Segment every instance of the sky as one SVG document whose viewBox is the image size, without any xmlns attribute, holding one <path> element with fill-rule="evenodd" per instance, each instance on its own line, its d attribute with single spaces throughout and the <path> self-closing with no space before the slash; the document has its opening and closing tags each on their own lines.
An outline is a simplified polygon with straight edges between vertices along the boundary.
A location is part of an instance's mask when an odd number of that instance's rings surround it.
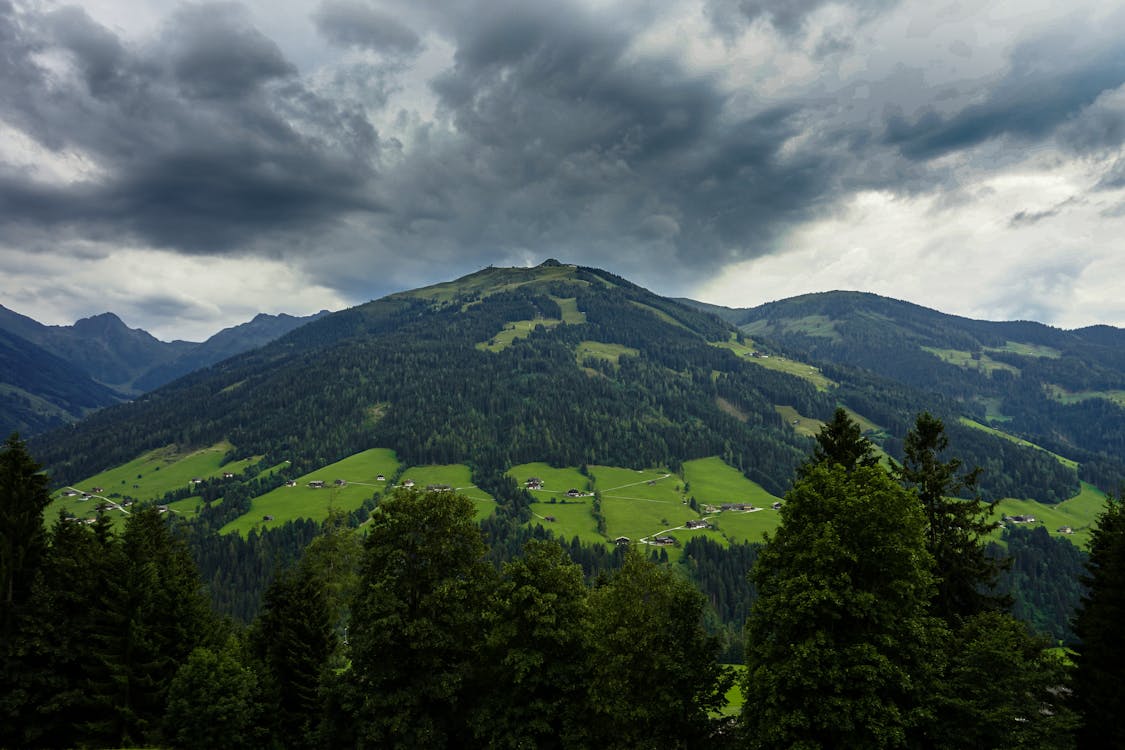
<svg viewBox="0 0 1125 750">
<path fill-rule="evenodd" d="M 738 307 L 832 289 L 864 290 L 983 320 L 1031 319 L 1066 328 L 1125 320 L 1125 2 L 870 0 L 252 0 L 229 2 L 0 0 L 0 304 L 48 324 L 66 324 L 107 310 L 163 339 L 200 340 L 262 312 L 301 315 L 342 308 L 492 266 L 535 265 L 548 258 L 610 270 L 658 293 Z"/>
</svg>

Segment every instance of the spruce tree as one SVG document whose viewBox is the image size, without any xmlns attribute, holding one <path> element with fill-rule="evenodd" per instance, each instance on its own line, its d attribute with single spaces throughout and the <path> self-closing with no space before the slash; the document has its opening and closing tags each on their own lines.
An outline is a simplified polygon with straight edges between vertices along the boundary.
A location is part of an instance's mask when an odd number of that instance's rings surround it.
<svg viewBox="0 0 1125 750">
<path fill-rule="evenodd" d="M 874 446 L 870 440 L 863 436 L 861 427 L 848 414 L 844 408 L 838 407 L 835 411 L 832 421 L 825 423 L 815 438 L 817 444 L 812 457 L 801 469 L 799 473 L 803 473 L 813 466 L 824 463 L 841 465 L 848 471 L 863 467 L 877 466 L 878 458 Z"/>
<path fill-rule="evenodd" d="M 1110 497 L 1092 535 L 1086 575 L 1083 580 L 1087 588 L 1074 621 L 1074 631 L 1081 641 L 1075 652 L 1074 705 L 1080 716 L 1081 727 L 1078 733 L 1079 750 L 1125 746 L 1125 648 L 1122 644 L 1122 625 L 1125 621 L 1125 515 L 1120 500 Z"/>
<path fill-rule="evenodd" d="M 956 627 L 956 620 L 988 610 L 999 609 L 1007 605 L 1005 599 L 990 593 L 1004 563 L 986 554 L 985 538 L 997 525 L 991 518 L 994 505 L 983 502 L 975 492 L 980 468 L 962 472 L 960 459 L 953 458 L 943 461 L 942 456 L 949 447 L 942 420 L 924 412 L 917 416 L 914 427 L 909 431 L 904 442 L 904 463 L 894 469 L 902 483 L 916 495 L 926 517 L 926 547 L 934 560 L 937 577 L 937 591 L 933 603 L 933 612 Z M 957 496 L 970 492 L 973 496 L 966 499 Z"/>
</svg>

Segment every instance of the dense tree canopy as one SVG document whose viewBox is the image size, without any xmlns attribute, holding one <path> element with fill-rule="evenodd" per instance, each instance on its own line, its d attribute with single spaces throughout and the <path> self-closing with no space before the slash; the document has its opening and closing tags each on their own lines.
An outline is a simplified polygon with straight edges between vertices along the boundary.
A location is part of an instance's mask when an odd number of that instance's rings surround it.
<svg viewBox="0 0 1125 750">
<path fill-rule="evenodd" d="M 747 621 L 744 718 L 750 746 L 764 748 L 874 748 L 903 746 L 923 731 L 930 718 L 928 699 L 936 685 L 940 665 L 933 656 L 947 632 L 928 610 L 934 583 L 932 560 L 924 544 L 925 521 L 920 505 L 879 467 L 859 467 L 849 472 L 842 464 L 813 464 L 785 496 L 781 526 L 761 551 L 751 575 L 759 594 Z"/>
</svg>

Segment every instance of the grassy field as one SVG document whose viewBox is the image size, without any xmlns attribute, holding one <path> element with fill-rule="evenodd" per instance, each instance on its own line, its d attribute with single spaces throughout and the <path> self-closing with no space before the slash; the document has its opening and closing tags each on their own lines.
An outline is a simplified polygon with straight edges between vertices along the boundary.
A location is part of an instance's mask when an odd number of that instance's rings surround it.
<svg viewBox="0 0 1125 750">
<path fill-rule="evenodd" d="M 1125 390 L 1117 390 L 1095 391 L 1091 390 L 1081 391 L 1070 391 L 1057 385 L 1048 385 L 1046 389 L 1048 396 L 1054 400 L 1068 405 L 1095 398 L 1107 400 L 1125 408 Z"/>
<path fill-rule="evenodd" d="M 621 356 L 639 356 L 639 350 L 624 345 L 603 343 L 594 341 L 581 341 L 577 346 L 575 352 L 576 361 L 580 364 L 587 358 L 603 359 L 617 365 Z"/>
<path fill-rule="evenodd" d="M 1061 352 L 1051 347 L 1040 345 L 1023 343 L 1011 341 L 1007 341 L 1003 347 L 984 347 L 985 351 L 1006 352 L 1028 357 L 1033 357 L 1053 359 L 1057 359 L 1061 357 Z"/>
<path fill-rule="evenodd" d="M 593 498 L 589 496 L 574 498 L 566 498 L 566 492 L 572 488 L 583 492 L 592 491 L 593 485 L 589 477 L 583 475 L 574 467 L 557 468 L 541 462 L 513 466 L 507 473 L 523 487 L 532 476 L 544 482 L 541 490 L 529 490 L 535 500 L 530 507 L 533 517 L 532 524 L 541 524 L 562 539 L 569 540 L 576 536 L 586 543 L 605 543 L 607 538 L 597 532 L 597 525 L 593 513 Z M 555 521 L 547 521 L 549 515 Z"/>
<path fill-rule="evenodd" d="M 741 684 L 746 672 L 746 665 L 742 664 L 725 664 L 726 669 L 733 670 L 736 674 L 735 684 L 726 692 L 726 706 L 718 712 L 720 716 L 733 716 L 741 713 L 744 702 L 744 698 L 741 688 Z"/>
<path fill-rule="evenodd" d="M 427 465 L 410 467 L 402 473 L 401 483 L 413 480 L 417 488 L 424 489 L 430 485 L 447 485 L 457 492 L 471 499 L 476 507 L 476 520 L 481 520 L 495 512 L 496 502 L 492 496 L 472 484 L 471 469 L 465 464 L 451 464 L 449 465 Z"/>
<path fill-rule="evenodd" d="M 1049 454 L 1061 463 L 1066 466 L 1073 469 L 1077 469 L 1078 465 L 1076 461 L 1072 460 L 1060 455 L 1047 450 L 1035 444 L 1004 432 L 1001 430 L 988 426 L 962 416 L 958 421 L 962 424 L 988 433 L 1017 444 L 1039 450 Z"/>
<path fill-rule="evenodd" d="M 784 422 L 790 426 L 797 434 L 812 438 L 816 436 L 824 424 L 821 420 L 803 416 L 794 407 L 781 405 L 775 405 L 775 409 L 782 418 Z"/>
<path fill-rule="evenodd" d="M 1044 526 L 1052 536 L 1065 538 L 1081 548 L 1088 548 L 1090 533 L 1104 507 L 1105 494 L 1088 483 L 1082 482 L 1079 494 L 1053 506 L 1029 500 L 1001 499 L 994 513 L 995 520 L 1000 520 L 1003 515 L 1028 515 L 1036 517 L 1036 523 L 1026 525 L 1031 527 Z M 1069 535 L 1059 534 L 1058 529 L 1064 526 L 1070 526 L 1075 532 Z M 999 529 L 994 536 L 999 538 Z"/>
<path fill-rule="evenodd" d="M 53 500 L 44 517 L 52 521 L 62 507 L 77 517 L 92 517 L 100 498 L 144 502 L 160 499 L 169 491 L 186 487 L 193 478 L 220 478 L 224 472 L 239 474 L 259 458 L 254 458 L 223 464 L 223 459 L 233 447 L 228 443 L 224 442 L 202 449 L 184 452 L 172 446 L 152 451 L 128 463 L 95 475 L 73 485 L 71 489 L 89 493 L 96 497 L 83 501 L 80 496 L 64 497 L 67 488 L 61 488 L 52 495 Z M 103 488 L 100 492 L 94 492 L 95 487 Z M 116 511 L 114 515 L 121 515 L 123 511 Z"/>
<path fill-rule="evenodd" d="M 474 345 L 479 350 L 498 352 L 508 347 L 517 339 L 528 337 L 539 325 L 548 328 L 553 328 L 565 321 L 558 319 L 550 319 L 540 318 L 532 320 L 523 320 L 506 323 L 503 329 L 486 342 L 480 342 Z"/>
<path fill-rule="evenodd" d="M 350 512 L 359 508 L 368 497 L 386 491 L 387 481 L 380 482 L 375 478 L 382 473 L 388 481 L 400 467 L 393 451 L 386 449 L 370 449 L 296 478 L 296 486 L 283 486 L 251 500 L 251 511 L 223 526 L 219 533 L 237 533 L 245 536 L 253 529 L 281 526 L 288 521 L 306 518 L 321 520 L 327 517 L 329 508 L 336 508 Z M 322 488 L 308 487 L 310 481 L 323 481 L 326 485 Z M 337 479 L 345 480 L 346 486 L 334 486 Z"/>
<path fill-rule="evenodd" d="M 932 354 L 945 362 L 959 367 L 963 369 L 975 369 L 987 374 L 997 370 L 1005 370 L 1019 375 L 1020 370 L 1010 364 L 992 359 L 986 353 L 981 353 L 978 358 L 974 358 L 971 352 L 962 350 L 946 349 L 941 349 L 923 346 L 922 349 Z"/>
<path fill-rule="evenodd" d="M 689 330 L 684 324 L 664 311 L 652 306 L 640 302 L 632 299 L 629 303 L 638 308 L 646 311 L 654 315 L 662 321 L 674 326 L 687 330 Z"/>
<path fill-rule="evenodd" d="M 582 324 L 586 322 L 586 314 L 578 309 L 577 304 L 577 298 L 562 298 L 551 296 L 551 299 L 559 305 L 563 322 L 570 324 Z"/>
<path fill-rule="evenodd" d="M 818 390 L 825 391 L 836 384 L 822 374 L 814 367 L 808 364 L 778 356 L 764 356 L 754 357 L 753 354 L 756 350 L 752 342 L 740 343 L 734 340 L 724 342 L 713 342 L 713 345 L 730 350 L 741 359 L 762 367 L 792 375 L 806 380 L 813 384 Z"/>
<path fill-rule="evenodd" d="M 559 281 L 586 286 L 590 283 L 574 277 L 575 265 L 560 265 L 553 267 L 540 267 L 532 269 L 520 268 L 491 268 L 451 282 L 447 282 L 404 293 L 401 295 L 425 299 L 440 303 L 449 302 L 459 297 L 475 293 L 486 295 L 513 290 L 530 283 Z"/>
<path fill-rule="evenodd" d="M 745 477 L 741 472 L 727 464 L 718 457 L 712 457 L 684 462 L 683 467 L 684 480 L 687 484 L 686 495 L 694 497 L 699 504 L 744 503 L 751 503 L 759 507 L 768 506 L 779 499 L 769 493 L 759 485 Z"/>
<path fill-rule="evenodd" d="M 837 341 L 842 340 L 835 327 L 835 321 L 827 316 L 821 315 L 812 315 L 799 318 L 784 319 L 776 325 L 766 320 L 761 320 L 739 327 L 746 335 L 755 335 L 761 333 L 769 334 L 778 329 L 786 333 L 802 333 L 806 335 L 827 338 Z"/>
</svg>

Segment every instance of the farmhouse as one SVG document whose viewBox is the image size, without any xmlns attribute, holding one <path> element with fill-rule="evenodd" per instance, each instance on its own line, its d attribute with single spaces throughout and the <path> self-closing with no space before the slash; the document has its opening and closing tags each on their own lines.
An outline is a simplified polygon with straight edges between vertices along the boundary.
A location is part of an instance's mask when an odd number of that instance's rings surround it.
<svg viewBox="0 0 1125 750">
<path fill-rule="evenodd" d="M 525 485 L 526 489 L 531 490 L 539 490 L 543 488 L 543 481 L 539 478 L 535 477 L 531 477 L 526 480 Z"/>
<path fill-rule="evenodd" d="M 274 519 L 273 515 L 264 515 L 263 517 L 263 521 L 273 521 Z"/>
<path fill-rule="evenodd" d="M 614 543 L 618 546 L 628 546 L 631 542 L 630 538 L 623 536 L 615 538 Z"/>
<path fill-rule="evenodd" d="M 427 492 L 447 492 L 452 490 L 451 486 L 447 484 L 431 484 L 426 487 Z"/>
<path fill-rule="evenodd" d="M 582 493 L 578 489 L 572 488 L 566 492 L 566 496 L 572 498 L 577 498 L 582 496 Z"/>
<path fill-rule="evenodd" d="M 403 487 L 407 488 L 411 488 L 415 486 L 415 482 L 414 481 L 410 479 L 406 479 L 402 484 Z"/>
<path fill-rule="evenodd" d="M 385 475 L 383 474 L 378 474 L 376 477 L 376 481 L 386 481 L 385 479 Z"/>
<path fill-rule="evenodd" d="M 752 504 L 742 503 L 725 503 L 721 506 L 721 510 L 726 511 L 751 511 L 756 509 Z"/>
<path fill-rule="evenodd" d="M 334 481 L 334 485 L 338 487 L 343 487 L 347 485 L 347 484 L 346 480 L 342 479 L 337 479 Z"/>
<path fill-rule="evenodd" d="M 290 480 L 285 483 L 286 488 L 287 487 L 295 487 L 297 484 L 296 480 Z"/>
<path fill-rule="evenodd" d="M 557 518 L 552 515 L 544 516 L 544 520 L 548 522 L 555 522 Z"/>
<path fill-rule="evenodd" d="M 201 484 L 203 481 L 203 479 L 199 477 L 194 477 L 190 480 L 190 484 L 195 485 Z"/>
<path fill-rule="evenodd" d="M 222 475 L 224 479 L 230 479 L 234 477 L 235 476 L 233 472 L 223 472 L 223 475 Z"/>
<path fill-rule="evenodd" d="M 779 500 L 778 502 L 774 502 L 771 507 L 774 510 L 780 510 L 782 506 L 782 504 Z"/>
<path fill-rule="evenodd" d="M 685 524 L 686 529 L 708 528 L 708 523 L 703 520 L 689 520 Z"/>
<path fill-rule="evenodd" d="M 313 488 L 324 488 L 325 484 L 324 480 L 313 480 L 308 483 L 308 487 Z"/>
<path fill-rule="evenodd" d="M 1069 535 L 1074 533 L 1073 528 L 1069 526 L 1063 526 L 1058 529 L 1058 533 L 1065 534 Z"/>
<path fill-rule="evenodd" d="M 674 546 L 676 543 L 676 539 L 670 536 L 656 536 L 652 541 L 653 544 L 659 546 Z"/>
</svg>

